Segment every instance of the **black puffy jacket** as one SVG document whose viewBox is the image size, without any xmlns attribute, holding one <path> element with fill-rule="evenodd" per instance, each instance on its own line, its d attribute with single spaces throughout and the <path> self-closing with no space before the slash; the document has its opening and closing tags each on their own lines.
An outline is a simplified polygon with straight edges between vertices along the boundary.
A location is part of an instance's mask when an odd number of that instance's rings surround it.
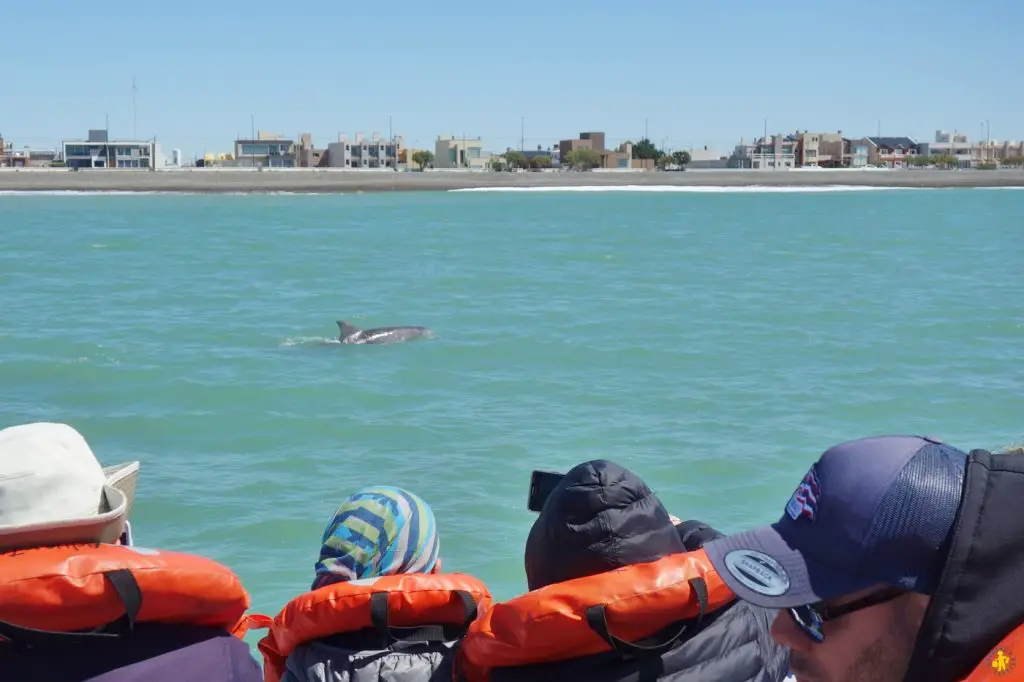
<svg viewBox="0 0 1024 682">
<path fill-rule="evenodd" d="M 701 522 L 687 522 L 675 528 L 664 506 L 642 480 L 624 468 L 605 459 L 583 463 L 569 471 L 549 497 L 528 536 L 525 556 L 526 572 L 530 589 L 634 564 L 653 561 L 670 554 L 696 549 L 719 533 Z M 776 612 L 737 601 L 703 619 L 697 632 L 651 660 L 622 658 L 612 652 L 554 663 L 494 670 L 492 680 L 573 680 L 616 681 L 651 679 L 684 682 L 711 680 L 722 682 L 780 682 L 788 671 L 788 651 L 778 646 L 768 632 Z"/>
<path fill-rule="evenodd" d="M 911 660 L 904 678 L 908 682 L 953 682 L 963 679 L 976 668 L 992 670 L 1000 650 L 995 648 L 1002 638 L 1024 624 L 1024 602 L 1019 598 L 1024 582 L 1024 519 L 1020 512 L 1024 488 L 1024 455 L 1016 452 L 994 454 L 981 449 L 969 452 L 962 495 L 938 587 L 934 592 L 919 631 Z M 1007 681 L 1020 679 L 1022 652 L 1008 649 L 1010 668 L 1003 673 Z"/>
</svg>

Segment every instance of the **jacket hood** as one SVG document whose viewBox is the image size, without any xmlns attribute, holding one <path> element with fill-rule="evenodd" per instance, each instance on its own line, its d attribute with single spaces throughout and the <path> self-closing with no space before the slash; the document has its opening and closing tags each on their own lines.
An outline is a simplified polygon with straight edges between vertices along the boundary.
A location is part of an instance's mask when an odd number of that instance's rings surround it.
<svg viewBox="0 0 1024 682">
<path fill-rule="evenodd" d="M 944 567 L 921 626 L 905 680 L 928 680 L 934 682 L 954 682 L 967 676 L 1001 640 L 1024 621 L 1024 601 L 1019 598 L 1024 581 L 1024 517 L 1020 512 L 1020 500 L 1024 498 L 1024 456 L 1017 454 L 995 454 L 982 450 L 972 450 L 968 457 L 962 498 L 955 522 Z"/>
<path fill-rule="evenodd" d="M 607 460 L 594 460 L 576 466 L 567 473 L 550 495 L 529 533 L 525 553 L 525 565 L 529 589 L 533 590 L 555 583 L 596 574 L 628 565 L 653 561 L 670 554 L 686 551 L 684 545 L 664 506 L 642 480 L 627 469 Z"/>
<path fill-rule="evenodd" d="M 709 525 L 699 520 L 686 520 L 676 526 L 677 531 L 684 546 L 685 551 L 689 552 L 701 549 L 705 543 L 725 537 L 721 532 Z"/>
</svg>

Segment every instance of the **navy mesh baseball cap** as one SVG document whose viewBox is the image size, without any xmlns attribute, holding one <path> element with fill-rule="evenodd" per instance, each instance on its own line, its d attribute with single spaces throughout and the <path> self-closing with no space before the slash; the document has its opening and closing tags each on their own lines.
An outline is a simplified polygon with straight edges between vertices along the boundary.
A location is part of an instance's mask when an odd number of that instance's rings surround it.
<svg viewBox="0 0 1024 682">
<path fill-rule="evenodd" d="M 944 562 L 941 554 L 954 523 L 962 495 L 967 454 L 934 438 L 911 436 L 879 436 L 846 442 L 829 448 L 810 469 L 791 496 L 778 523 L 709 542 L 704 547 L 718 573 L 739 598 L 764 607 L 789 608 L 833 599 L 881 583 L 929 595 L 936 586 Z"/>
</svg>

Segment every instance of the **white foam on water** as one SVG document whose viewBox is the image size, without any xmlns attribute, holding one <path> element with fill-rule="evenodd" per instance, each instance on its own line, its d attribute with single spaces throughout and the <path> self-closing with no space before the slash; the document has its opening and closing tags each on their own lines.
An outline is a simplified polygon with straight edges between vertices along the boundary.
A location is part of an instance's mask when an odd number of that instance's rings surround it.
<svg viewBox="0 0 1024 682">
<path fill-rule="evenodd" d="M 498 186 L 455 189 L 447 191 L 454 192 L 654 192 L 677 193 L 811 193 L 834 192 L 934 189 L 936 188 L 847 185 L 807 186 L 702 186 L 652 185 L 613 185 L 605 186 L 590 186 L 506 187 Z"/>
<path fill-rule="evenodd" d="M 305 337 L 288 338 L 279 344 L 280 347 L 288 347 L 308 345 L 340 345 L 340 341 L 336 338 L 330 338 L 319 336 Z"/>
</svg>

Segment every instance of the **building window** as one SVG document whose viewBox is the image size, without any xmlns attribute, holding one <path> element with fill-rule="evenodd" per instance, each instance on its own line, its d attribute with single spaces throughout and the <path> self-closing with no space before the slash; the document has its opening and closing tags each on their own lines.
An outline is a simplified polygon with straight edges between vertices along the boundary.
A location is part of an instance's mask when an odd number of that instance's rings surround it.
<svg viewBox="0 0 1024 682">
<path fill-rule="evenodd" d="M 242 156 L 267 156 L 270 152 L 270 147 L 266 144 L 242 144 Z"/>
</svg>

